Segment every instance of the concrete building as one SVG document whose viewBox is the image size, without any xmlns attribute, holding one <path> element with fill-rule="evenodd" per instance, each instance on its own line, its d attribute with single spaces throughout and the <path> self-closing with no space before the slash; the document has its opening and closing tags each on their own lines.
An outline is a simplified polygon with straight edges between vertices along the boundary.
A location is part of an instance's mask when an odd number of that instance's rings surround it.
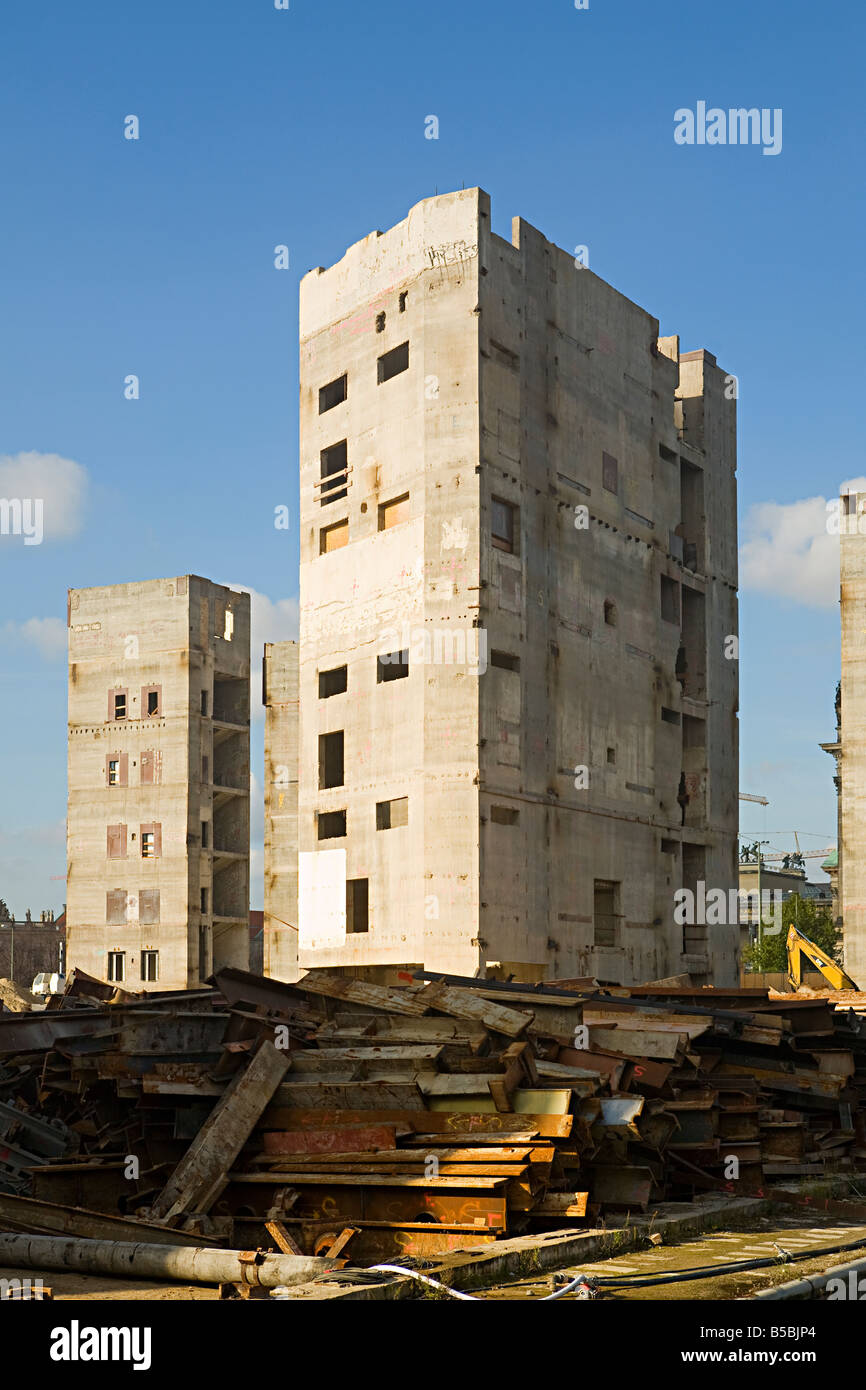
<svg viewBox="0 0 866 1390">
<path fill-rule="evenodd" d="M 266 976 L 291 982 L 298 978 L 298 646 L 295 641 L 265 645 L 263 669 L 263 702 L 265 706 L 264 851 L 265 905 L 263 935 L 263 966 Z"/>
<path fill-rule="evenodd" d="M 837 743 L 826 748 L 835 758 L 839 792 L 838 892 L 842 921 L 844 968 L 861 987 L 866 986 L 866 624 L 866 493 L 844 493 L 840 500 L 840 577 L 841 679 L 837 703 Z"/>
<path fill-rule="evenodd" d="M 67 835 L 67 965 L 136 990 L 186 988 L 201 984 L 219 965 L 249 965 L 249 597 L 193 575 L 175 578 L 70 591 L 68 605 L 69 647 L 69 789 Z"/>
<path fill-rule="evenodd" d="M 707 351 L 680 352 L 677 337 L 659 338 L 658 322 L 517 217 L 509 241 L 491 231 L 489 196 L 471 189 L 424 200 L 399 225 L 354 244 L 338 264 L 305 275 L 300 293 L 300 769 L 298 795 L 300 965 L 350 969 L 382 980 L 406 964 L 468 974 L 486 971 L 528 979 L 585 975 L 626 982 L 689 971 L 697 982 L 736 983 L 738 924 L 677 923 L 673 893 L 702 881 L 727 892 L 737 887 L 736 388 Z"/>
</svg>

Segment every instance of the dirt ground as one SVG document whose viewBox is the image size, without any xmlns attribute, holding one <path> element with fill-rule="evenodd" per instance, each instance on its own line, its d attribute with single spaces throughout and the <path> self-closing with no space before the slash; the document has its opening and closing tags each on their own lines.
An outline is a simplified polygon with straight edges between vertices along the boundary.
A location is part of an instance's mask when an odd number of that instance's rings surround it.
<svg viewBox="0 0 866 1390">
<path fill-rule="evenodd" d="M 214 1286 L 186 1286 L 150 1281 L 138 1281 L 94 1275 L 84 1275 L 73 1272 L 61 1273 L 45 1270 L 22 1270 L 9 1267 L 0 1267 L 0 1278 L 36 1279 L 41 1278 L 44 1285 L 52 1290 L 55 1301 L 161 1301 L 218 1300 L 218 1289 Z"/>
</svg>

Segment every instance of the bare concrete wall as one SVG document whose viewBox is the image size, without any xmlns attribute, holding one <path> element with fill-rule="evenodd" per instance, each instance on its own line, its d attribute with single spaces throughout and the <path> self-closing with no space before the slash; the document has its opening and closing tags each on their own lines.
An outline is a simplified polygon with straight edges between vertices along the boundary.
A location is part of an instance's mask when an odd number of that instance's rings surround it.
<svg viewBox="0 0 866 1390">
<path fill-rule="evenodd" d="M 263 702 L 265 706 L 265 737 L 264 940 L 263 953 L 264 973 L 273 978 L 291 982 L 299 978 L 298 955 L 298 645 L 295 641 L 265 645 L 263 668 Z"/>
</svg>

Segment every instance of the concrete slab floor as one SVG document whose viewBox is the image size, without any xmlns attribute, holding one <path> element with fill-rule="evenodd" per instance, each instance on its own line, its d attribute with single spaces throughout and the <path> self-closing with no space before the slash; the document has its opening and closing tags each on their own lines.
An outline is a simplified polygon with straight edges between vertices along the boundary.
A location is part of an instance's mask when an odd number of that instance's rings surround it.
<svg viewBox="0 0 866 1390">
<path fill-rule="evenodd" d="M 866 1224 L 794 1213 L 757 1218 L 747 1229 L 705 1235 L 674 1246 L 663 1245 L 595 1262 L 583 1262 L 558 1273 L 569 1278 L 581 1273 L 600 1278 L 635 1275 L 649 1277 L 671 1271 L 777 1256 L 774 1243 L 795 1254 L 866 1238 Z M 628 1289 L 601 1288 L 600 1296 L 609 1301 L 651 1300 L 655 1301 L 748 1299 L 762 1289 L 820 1272 L 851 1259 L 866 1256 L 866 1245 L 863 1250 L 850 1255 L 834 1254 L 733 1274 L 714 1274 L 704 1279 Z M 554 1291 L 553 1273 L 543 1278 L 529 1278 L 477 1292 L 477 1296 L 490 1300 L 540 1298 Z"/>
</svg>

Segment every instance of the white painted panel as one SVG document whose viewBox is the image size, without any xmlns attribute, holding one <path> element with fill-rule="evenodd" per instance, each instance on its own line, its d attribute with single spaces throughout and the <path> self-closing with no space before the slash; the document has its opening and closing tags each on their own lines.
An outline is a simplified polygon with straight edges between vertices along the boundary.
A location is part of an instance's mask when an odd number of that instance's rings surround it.
<svg viewBox="0 0 866 1390">
<path fill-rule="evenodd" d="M 304 951 L 344 945 L 346 936 L 346 852 L 343 848 L 299 853 L 298 859 L 299 877 L 299 948 Z"/>
</svg>

